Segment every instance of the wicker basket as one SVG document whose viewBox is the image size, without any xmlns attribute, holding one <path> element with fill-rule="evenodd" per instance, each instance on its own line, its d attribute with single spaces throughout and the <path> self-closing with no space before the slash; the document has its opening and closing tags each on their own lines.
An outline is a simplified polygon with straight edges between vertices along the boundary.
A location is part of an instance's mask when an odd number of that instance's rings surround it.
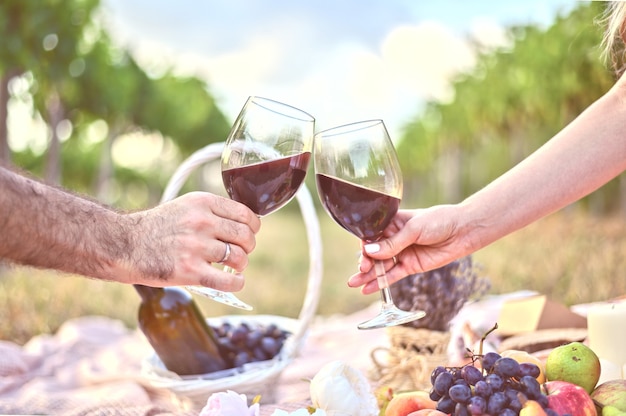
<svg viewBox="0 0 626 416">
<path fill-rule="evenodd" d="M 275 324 L 290 333 L 278 355 L 270 360 L 248 364 L 238 369 L 231 369 L 202 376 L 182 377 L 167 370 L 155 353 L 142 362 L 142 374 L 151 386 L 167 389 L 177 395 L 191 400 L 195 406 L 203 406 L 210 395 L 215 392 L 231 390 L 253 397 L 261 393 L 263 402 L 272 400 L 279 376 L 298 354 L 304 342 L 310 324 L 315 316 L 319 300 L 322 277 L 322 246 L 319 222 L 311 196 L 306 186 L 302 186 L 296 195 L 306 228 L 309 251 L 309 271 L 306 292 L 301 310 L 297 319 L 273 315 L 232 315 L 208 319 L 208 323 L 217 325 L 225 321 L 235 324 L 245 322 L 252 326 L 259 325 Z M 191 173 L 198 167 L 212 160 L 220 159 L 224 143 L 213 143 L 195 152 L 178 167 L 165 189 L 161 203 L 175 198 Z"/>
<path fill-rule="evenodd" d="M 447 349 L 450 339 L 450 333 L 402 326 L 387 327 L 390 343 L 390 348 L 378 348 L 372 351 L 372 359 L 374 363 L 374 373 L 372 377 L 382 385 L 388 386 L 397 391 L 428 390 L 431 386 L 430 376 L 435 366 L 446 365 L 448 360 Z"/>
</svg>

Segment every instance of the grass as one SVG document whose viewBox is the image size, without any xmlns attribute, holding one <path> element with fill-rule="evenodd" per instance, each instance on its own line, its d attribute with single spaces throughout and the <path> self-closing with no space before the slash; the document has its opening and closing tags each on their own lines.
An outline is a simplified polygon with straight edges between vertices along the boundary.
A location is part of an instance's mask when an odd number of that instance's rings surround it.
<svg viewBox="0 0 626 416">
<path fill-rule="evenodd" d="M 626 294 L 626 280 L 622 271 L 626 269 L 626 222 L 620 218 L 595 218 L 576 212 L 561 212 L 529 226 L 474 254 L 474 261 L 482 266 L 481 274 L 490 278 L 492 286 L 491 294 L 526 289 L 535 290 L 567 305 L 607 299 Z M 7 266 L 0 273 L 0 339 L 23 344 L 35 334 L 54 333 L 65 320 L 86 315 L 102 315 L 121 320 L 131 328 L 135 327 L 139 297 L 131 286 L 22 267 Z M 305 294 L 308 271 L 308 246 L 303 222 L 297 210 L 284 210 L 263 219 L 263 227 L 257 238 L 257 249 L 253 252 L 246 275 L 246 288 L 237 295 L 255 307 L 254 313 L 297 317 Z M 326 214 L 320 212 L 323 245 L 324 271 L 318 314 L 325 315 L 354 312 L 378 300 L 377 295 L 365 296 L 346 286 L 347 279 L 357 268 L 358 241 L 331 221 Z M 241 313 L 237 310 L 197 297 L 200 307 L 207 316 Z"/>
</svg>

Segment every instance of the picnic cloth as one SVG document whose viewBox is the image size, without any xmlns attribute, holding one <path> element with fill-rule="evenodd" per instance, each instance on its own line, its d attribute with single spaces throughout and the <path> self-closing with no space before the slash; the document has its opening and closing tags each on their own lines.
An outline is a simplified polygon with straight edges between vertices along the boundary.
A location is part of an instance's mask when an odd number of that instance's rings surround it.
<svg viewBox="0 0 626 416">
<path fill-rule="evenodd" d="M 66 321 L 54 335 L 44 334 L 34 337 L 22 346 L 8 341 L 0 341 L 0 414 L 31 415 L 35 414 L 81 416 L 92 415 L 154 416 L 159 415 L 197 415 L 200 410 L 184 398 L 178 397 L 167 390 L 154 388 L 141 374 L 141 362 L 154 351 L 140 331 L 127 328 L 122 322 L 102 316 L 87 316 Z M 276 408 L 291 411 L 309 404 L 309 381 L 324 364 L 333 360 L 342 360 L 365 372 L 371 364 L 369 356 L 371 345 L 384 345 L 386 341 L 384 331 L 358 331 L 356 324 L 375 314 L 378 304 L 347 316 L 319 317 L 313 324 L 301 353 L 282 373 L 276 393 L 276 403 L 262 404 L 262 414 L 270 414 Z"/>
<path fill-rule="evenodd" d="M 102 316 L 87 316 L 66 321 L 56 333 L 37 335 L 25 344 L 20 345 L 7 341 L 0 341 L 0 414 L 23 415 L 37 414 L 78 416 L 97 415 L 141 416 L 198 415 L 201 409 L 185 398 L 174 395 L 168 390 L 156 388 L 141 374 L 141 363 L 154 352 L 140 330 L 127 328 L 122 322 Z M 268 416 L 276 409 L 293 411 L 309 404 L 309 380 L 329 361 L 340 360 L 369 375 L 373 366 L 371 354 L 373 349 L 389 346 L 389 338 L 384 330 L 357 330 L 357 324 L 375 315 L 381 305 L 377 302 L 369 307 L 352 314 L 316 318 L 309 329 L 309 333 L 299 354 L 283 372 L 278 380 L 273 402 L 267 403 L 261 402 L 261 415 Z M 449 357 L 453 363 L 459 350 L 464 348 L 462 328 L 469 321 L 477 328 L 488 326 L 505 301 L 515 297 L 532 295 L 536 292 L 523 291 L 505 295 L 489 297 L 483 301 L 466 305 L 452 323 Z"/>
</svg>

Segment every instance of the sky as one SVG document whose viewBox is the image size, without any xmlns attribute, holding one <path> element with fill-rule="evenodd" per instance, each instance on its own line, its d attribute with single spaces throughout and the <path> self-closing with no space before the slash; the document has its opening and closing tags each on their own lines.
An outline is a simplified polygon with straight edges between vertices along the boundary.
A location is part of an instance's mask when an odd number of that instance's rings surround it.
<svg viewBox="0 0 626 416">
<path fill-rule="evenodd" d="M 469 42 L 473 40 L 487 46 L 507 45 L 504 28 L 513 25 L 535 24 L 548 26 L 558 14 L 565 14 L 578 4 L 577 0 L 293 0 L 102 0 L 104 21 L 115 42 L 130 49 L 143 68 L 156 75 L 171 67 L 177 73 L 197 76 L 207 81 L 210 91 L 229 120 L 233 121 L 248 96 L 257 95 L 285 102 L 308 112 L 316 118 L 316 130 L 368 119 L 383 119 L 393 138 L 400 134 L 402 127 L 416 117 L 426 100 L 445 100 L 451 97 L 449 82 L 454 75 L 472 68 L 476 58 Z"/>
</svg>

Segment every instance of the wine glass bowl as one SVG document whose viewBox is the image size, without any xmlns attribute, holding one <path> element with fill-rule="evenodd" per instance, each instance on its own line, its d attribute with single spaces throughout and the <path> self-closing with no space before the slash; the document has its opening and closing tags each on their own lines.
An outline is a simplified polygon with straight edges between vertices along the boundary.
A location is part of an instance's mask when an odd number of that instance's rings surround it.
<svg viewBox="0 0 626 416">
<path fill-rule="evenodd" d="M 247 206 L 261 218 L 279 209 L 291 201 L 304 181 L 312 150 L 315 120 L 310 114 L 286 104 L 262 97 L 253 96 L 248 98 L 232 127 L 224 146 L 221 157 L 221 166 L 223 183 L 230 198 Z M 244 309 L 251 310 L 251 306 L 241 301 L 230 292 L 223 292 L 208 288 L 194 286 L 187 289 L 226 304 Z M 226 265 L 224 270 L 233 273 L 237 272 Z"/>
<path fill-rule="evenodd" d="M 369 120 L 336 127 L 315 134 L 313 155 L 317 188 L 320 199 L 326 211 L 335 222 L 360 239 L 366 242 L 375 242 L 383 236 L 384 229 L 389 225 L 401 202 L 403 187 L 402 175 L 395 150 L 382 120 Z M 402 324 L 421 318 L 426 314 L 422 311 L 401 311 L 393 303 L 386 276 L 385 267 L 382 261 L 375 261 L 375 268 L 382 298 L 381 312 L 375 317 L 358 325 L 359 329 L 370 329 Z"/>
<path fill-rule="evenodd" d="M 314 118 L 308 114 L 286 104 L 260 97 L 250 97 L 234 125 L 225 145 L 221 160 L 223 181 L 227 192 L 232 199 L 244 204 L 261 217 L 277 210 L 288 203 L 292 199 L 304 180 L 311 154 L 314 129 Z"/>
</svg>

